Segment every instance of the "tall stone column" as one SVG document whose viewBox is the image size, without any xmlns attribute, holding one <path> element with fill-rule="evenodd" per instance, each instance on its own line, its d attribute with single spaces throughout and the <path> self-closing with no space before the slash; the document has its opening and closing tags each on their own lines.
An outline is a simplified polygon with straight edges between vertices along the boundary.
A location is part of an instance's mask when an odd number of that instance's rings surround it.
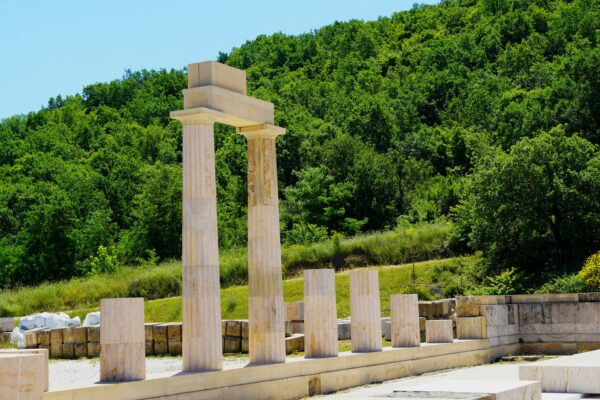
<svg viewBox="0 0 600 400">
<path fill-rule="evenodd" d="M 206 116 L 194 115 L 180 119 L 183 123 L 183 228 L 182 245 L 183 277 L 182 297 L 183 303 L 182 350 L 184 371 L 205 371 L 222 369 L 222 343 L 217 219 L 215 163 L 213 121 Z"/>
<path fill-rule="evenodd" d="M 378 270 L 358 269 L 350 272 L 351 328 L 351 340 L 353 352 L 370 352 L 381 351 L 382 347 L 382 332 Z"/>
<path fill-rule="evenodd" d="M 334 357 L 338 355 L 338 336 L 335 283 L 334 269 L 310 269 L 304 271 L 304 324 L 305 346 L 305 354 L 307 358 Z"/>
<path fill-rule="evenodd" d="M 249 286 L 249 346 L 250 362 L 258 364 L 285 362 L 285 347 L 284 308 L 282 282 L 278 196 L 275 139 L 277 135 L 285 133 L 282 128 L 261 125 L 256 127 L 239 128 L 238 132 L 246 136 L 248 140 L 248 264 Z"/>
</svg>

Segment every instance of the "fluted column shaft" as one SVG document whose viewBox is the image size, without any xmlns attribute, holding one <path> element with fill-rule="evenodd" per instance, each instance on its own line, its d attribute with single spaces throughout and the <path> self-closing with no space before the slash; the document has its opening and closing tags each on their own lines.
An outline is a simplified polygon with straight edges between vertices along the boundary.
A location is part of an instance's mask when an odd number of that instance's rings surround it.
<svg viewBox="0 0 600 400">
<path fill-rule="evenodd" d="M 182 239 L 183 281 L 182 295 L 183 303 L 182 351 L 184 371 L 205 371 L 222 369 L 222 345 L 219 268 L 214 143 L 213 121 L 184 122 L 183 135 L 183 235 Z"/>
<path fill-rule="evenodd" d="M 312 269 L 308 270 L 304 270 L 304 324 L 305 346 L 305 356 L 309 358 L 333 357 L 338 355 L 338 336 L 336 302 L 335 277 L 333 269 Z"/>
<path fill-rule="evenodd" d="M 280 239 L 275 139 L 275 135 L 264 131 L 245 134 L 248 140 L 248 264 L 249 286 L 249 350 L 251 363 L 274 363 L 285 362 L 285 338 Z"/>
<path fill-rule="evenodd" d="M 392 295 L 390 304 L 391 312 L 391 338 L 393 347 L 416 347 L 420 346 L 420 331 L 419 320 L 418 297 L 416 294 L 402 294 L 398 295 Z"/>
<path fill-rule="evenodd" d="M 380 303 L 379 282 L 377 270 L 359 269 L 350 271 L 351 328 L 352 352 L 368 352 L 381 351 L 382 347 L 382 333 Z"/>
</svg>

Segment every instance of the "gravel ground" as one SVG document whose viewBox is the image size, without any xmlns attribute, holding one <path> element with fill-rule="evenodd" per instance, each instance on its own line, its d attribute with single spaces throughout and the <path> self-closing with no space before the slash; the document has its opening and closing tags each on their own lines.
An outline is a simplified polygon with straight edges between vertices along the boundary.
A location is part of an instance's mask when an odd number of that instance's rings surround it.
<svg viewBox="0 0 600 400">
<path fill-rule="evenodd" d="M 49 364 L 49 390 L 56 390 L 88 386 L 98 383 L 99 379 L 100 369 L 99 358 L 93 359 L 69 360 L 51 360 Z M 146 374 L 148 378 L 173 375 L 181 371 L 181 357 L 146 357 Z M 234 366 L 248 363 L 248 357 L 226 357 L 224 361 L 224 368 L 230 368 Z"/>
</svg>

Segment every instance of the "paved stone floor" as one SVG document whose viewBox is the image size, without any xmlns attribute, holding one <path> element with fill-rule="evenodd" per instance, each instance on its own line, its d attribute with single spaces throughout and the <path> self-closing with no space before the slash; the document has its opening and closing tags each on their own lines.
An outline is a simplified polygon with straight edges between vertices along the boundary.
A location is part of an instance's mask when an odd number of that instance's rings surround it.
<svg viewBox="0 0 600 400">
<path fill-rule="evenodd" d="M 49 364 L 49 386 L 50 390 L 64 389 L 88 386 L 98 382 L 100 372 L 99 358 L 94 359 L 68 360 L 51 360 Z M 159 377 L 167 375 L 172 375 L 181 371 L 182 362 L 180 357 L 148 357 L 146 360 L 146 372 L 147 378 Z M 230 368 L 237 365 L 248 363 L 248 357 L 227 357 L 224 362 L 224 368 Z"/>
</svg>

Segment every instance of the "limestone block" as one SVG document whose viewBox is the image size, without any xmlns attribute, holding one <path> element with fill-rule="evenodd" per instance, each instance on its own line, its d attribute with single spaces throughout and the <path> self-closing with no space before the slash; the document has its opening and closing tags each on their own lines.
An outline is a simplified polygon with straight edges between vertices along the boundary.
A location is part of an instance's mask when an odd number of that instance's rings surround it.
<svg viewBox="0 0 600 400">
<path fill-rule="evenodd" d="M 177 341 L 181 342 L 182 340 L 182 324 L 180 323 L 168 323 L 167 326 L 167 338 L 169 342 L 173 341 Z"/>
<path fill-rule="evenodd" d="M 291 321 L 287 320 L 285 322 L 284 320 L 285 328 L 285 335 L 286 337 L 290 336 L 294 333 L 303 333 L 304 331 L 304 323 L 295 323 Z M 302 332 L 294 332 L 294 326 L 301 326 L 302 328 Z"/>
<path fill-rule="evenodd" d="M 63 343 L 87 343 L 87 329 L 84 327 L 68 327 L 63 332 Z"/>
<path fill-rule="evenodd" d="M 490 295 L 486 296 L 472 296 L 473 301 L 478 305 L 502 305 L 511 303 L 511 296 L 501 295 Z"/>
<path fill-rule="evenodd" d="M 426 320 L 426 343 L 453 343 L 453 325 L 451 320 Z"/>
<path fill-rule="evenodd" d="M 231 320 L 232 321 L 227 321 L 226 332 L 226 336 L 233 337 L 241 337 L 241 321 L 237 321 Z"/>
<path fill-rule="evenodd" d="M 87 356 L 90 357 L 98 357 L 100 354 L 100 343 L 98 342 L 88 342 L 87 345 Z"/>
<path fill-rule="evenodd" d="M 587 302 L 600 302 L 600 293 L 598 292 L 594 292 L 592 293 L 580 293 L 578 294 L 578 298 L 580 303 Z"/>
<path fill-rule="evenodd" d="M 41 400 L 47 384 L 47 358 L 42 354 L 30 354 L 0 353 L 0 400 Z"/>
<path fill-rule="evenodd" d="M 153 336 L 153 340 L 156 342 L 165 342 L 165 344 L 168 340 L 168 325 L 164 324 L 158 324 L 152 326 Z"/>
<path fill-rule="evenodd" d="M 308 270 L 304 270 L 304 312 L 302 316 L 304 320 L 304 340 L 305 356 L 309 358 L 334 357 L 338 355 L 338 336 L 335 283 L 335 275 L 333 269 L 312 269 Z"/>
<path fill-rule="evenodd" d="M 168 342 L 166 341 L 154 341 L 153 346 L 155 355 L 164 355 L 168 354 Z"/>
<path fill-rule="evenodd" d="M 241 352 L 247 354 L 249 351 L 249 339 L 247 338 L 242 338 L 241 341 Z"/>
<path fill-rule="evenodd" d="M 249 328 L 248 321 L 246 320 L 242 321 L 241 322 L 241 337 L 246 339 L 249 338 Z M 287 328 L 286 330 L 286 335 L 287 333 Z"/>
<path fill-rule="evenodd" d="M 63 356 L 63 344 L 61 343 L 51 343 L 50 346 L 50 356 L 53 358 L 62 358 Z"/>
<path fill-rule="evenodd" d="M 204 86 L 215 86 L 241 94 L 246 95 L 246 71 L 231 67 L 227 65 L 213 61 L 205 61 L 188 65 L 188 88 L 192 88 Z"/>
<path fill-rule="evenodd" d="M 189 111 L 199 113 L 206 111 L 215 111 L 224 115 L 224 121 L 217 120 L 217 122 L 223 122 L 229 125 L 240 127 L 274 123 L 274 109 L 273 104 L 265 101 L 250 97 L 215 86 L 203 86 L 183 90 L 184 102 L 184 112 L 176 111 L 171 113 L 172 118 L 180 119 L 187 114 L 185 111 Z"/>
<path fill-rule="evenodd" d="M 145 343 L 145 353 L 146 357 L 153 355 L 154 355 L 154 341 L 150 340 L 146 340 Z M 88 348 L 89 350 L 89 347 Z"/>
<path fill-rule="evenodd" d="M 64 343 L 62 346 L 62 357 L 65 358 L 70 359 L 74 359 L 75 357 L 75 344 L 73 343 Z"/>
<path fill-rule="evenodd" d="M 286 310 L 286 315 L 285 319 L 291 321 L 304 321 L 304 301 L 298 301 L 294 302 L 285 302 Z"/>
<path fill-rule="evenodd" d="M 457 339 L 483 339 L 487 338 L 487 326 L 485 317 L 457 317 Z"/>
<path fill-rule="evenodd" d="M 238 335 L 238 337 L 224 337 L 223 340 L 224 340 L 223 345 L 223 352 L 226 353 L 237 353 L 241 352 L 241 339 Z"/>
<path fill-rule="evenodd" d="M 50 338 L 51 344 L 62 344 L 63 342 L 63 331 L 67 328 L 54 328 L 56 329 L 51 329 L 50 334 Z"/>
<path fill-rule="evenodd" d="M 227 320 L 222 320 L 221 323 L 221 336 L 226 336 L 227 326 Z"/>
<path fill-rule="evenodd" d="M 90 342 L 95 343 L 99 343 L 100 341 L 100 327 L 98 326 L 91 326 L 86 328 L 87 332 L 87 341 Z"/>
<path fill-rule="evenodd" d="M 338 328 L 338 340 L 346 340 L 351 339 L 351 324 L 350 320 L 345 319 L 347 320 L 338 320 L 337 326 Z"/>
<path fill-rule="evenodd" d="M 536 303 L 540 304 L 547 303 L 558 303 L 562 302 L 573 303 L 577 303 L 579 300 L 579 295 L 575 293 L 576 294 L 543 294 L 521 295 L 511 295 L 511 302 L 514 304 L 531 304 Z"/>
<path fill-rule="evenodd" d="M 286 354 L 291 354 L 295 352 L 300 352 L 304 351 L 305 347 L 304 348 L 305 340 L 304 335 L 296 334 L 290 337 L 286 338 L 285 339 Z"/>
<path fill-rule="evenodd" d="M 391 341 L 393 347 L 415 347 L 420 346 L 419 308 L 418 302 L 418 298 L 416 294 L 403 294 L 399 295 L 392 295 L 390 304 L 391 314 Z"/>
<path fill-rule="evenodd" d="M 597 378 L 600 373 L 600 350 L 564 357 L 556 358 L 525 365 L 519 366 L 519 379 L 534 379 L 540 381 L 542 390 L 546 392 L 593 393 L 597 394 L 600 393 L 600 380 Z"/>
<path fill-rule="evenodd" d="M 38 331 L 38 342 L 40 346 L 50 346 L 50 330 L 48 329 L 44 329 L 46 330 L 42 330 Z"/>
<path fill-rule="evenodd" d="M 182 354 L 182 342 L 180 341 L 173 341 L 169 340 L 167 345 L 168 347 L 168 353 L 172 356 L 177 356 Z"/>
<path fill-rule="evenodd" d="M 43 365 L 42 376 L 39 378 L 43 380 L 42 384 L 44 388 L 43 391 L 48 391 L 49 387 L 49 370 L 48 366 L 49 358 L 49 351 L 46 349 L 0 349 L 0 354 L 19 355 L 30 354 L 43 356 L 44 360 Z"/>
<path fill-rule="evenodd" d="M 581 324 L 589 324 L 591 323 L 600 324 L 600 302 L 588 302 L 586 303 L 581 303 L 577 304 L 577 309 L 575 313 L 575 322 Z"/>
<path fill-rule="evenodd" d="M 158 324 L 156 323 L 146 323 L 144 324 L 145 330 L 145 340 L 148 341 L 152 341 L 154 340 L 153 327 Z M 89 339 L 89 330 L 88 332 L 88 341 L 92 341 L 90 340 Z"/>
<path fill-rule="evenodd" d="M 11 317 L 7 317 L 9 318 L 0 318 L 0 332 L 11 332 L 14 328 L 13 322 L 13 318 Z"/>
<path fill-rule="evenodd" d="M 351 328 L 352 348 L 352 352 L 366 352 L 381 351 L 382 347 L 382 339 L 379 284 L 378 271 L 369 269 L 358 269 L 350 271 Z"/>
<path fill-rule="evenodd" d="M 100 381 L 120 381 L 143 380 L 146 374 L 145 365 L 145 339 L 144 316 L 144 303 L 143 298 L 122 298 L 118 299 L 101 299 L 101 330 Z"/>
<path fill-rule="evenodd" d="M 291 330 L 291 334 L 303 334 L 304 332 L 304 322 L 293 322 L 289 321 L 290 323 L 289 327 Z M 286 326 L 286 337 L 287 335 L 287 324 Z"/>
<path fill-rule="evenodd" d="M 74 343 L 74 348 L 73 350 L 74 354 L 74 358 L 78 358 L 87 357 L 87 347 L 88 343 L 86 342 L 82 342 L 84 343 Z"/>
<path fill-rule="evenodd" d="M 38 348 L 39 345 L 38 340 L 38 332 L 34 330 L 30 331 L 26 331 L 23 333 L 24 335 L 25 348 L 30 349 L 34 348 Z"/>
<path fill-rule="evenodd" d="M 416 385 L 395 393 L 394 397 L 407 398 L 413 397 L 428 398 L 470 398 L 463 395 L 467 394 L 478 394 L 483 396 L 477 398 L 483 399 L 508 400 L 541 400 L 541 388 L 539 382 L 531 381 L 487 380 L 439 380 L 424 384 Z M 448 394 L 445 396 L 441 395 L 444 393 Z M 429 396 L 424 394 L 429 392 Z"/>
<path fill-rule="evenodd" d="M 579 303 L 552 303 L 550 306 L 551 311 L 550 312 L 551 324 L 563 324 L 567 323 L 571 324 L 575 323 L 579 307 Z"/>
<path fill-rule="evenodd" d="M 456 315 L 459 317 L 475 317 L 480 315 L 479 307 L 478 307 L 473 296 L 459 296 L 456 300 Z"/>
</svg>

